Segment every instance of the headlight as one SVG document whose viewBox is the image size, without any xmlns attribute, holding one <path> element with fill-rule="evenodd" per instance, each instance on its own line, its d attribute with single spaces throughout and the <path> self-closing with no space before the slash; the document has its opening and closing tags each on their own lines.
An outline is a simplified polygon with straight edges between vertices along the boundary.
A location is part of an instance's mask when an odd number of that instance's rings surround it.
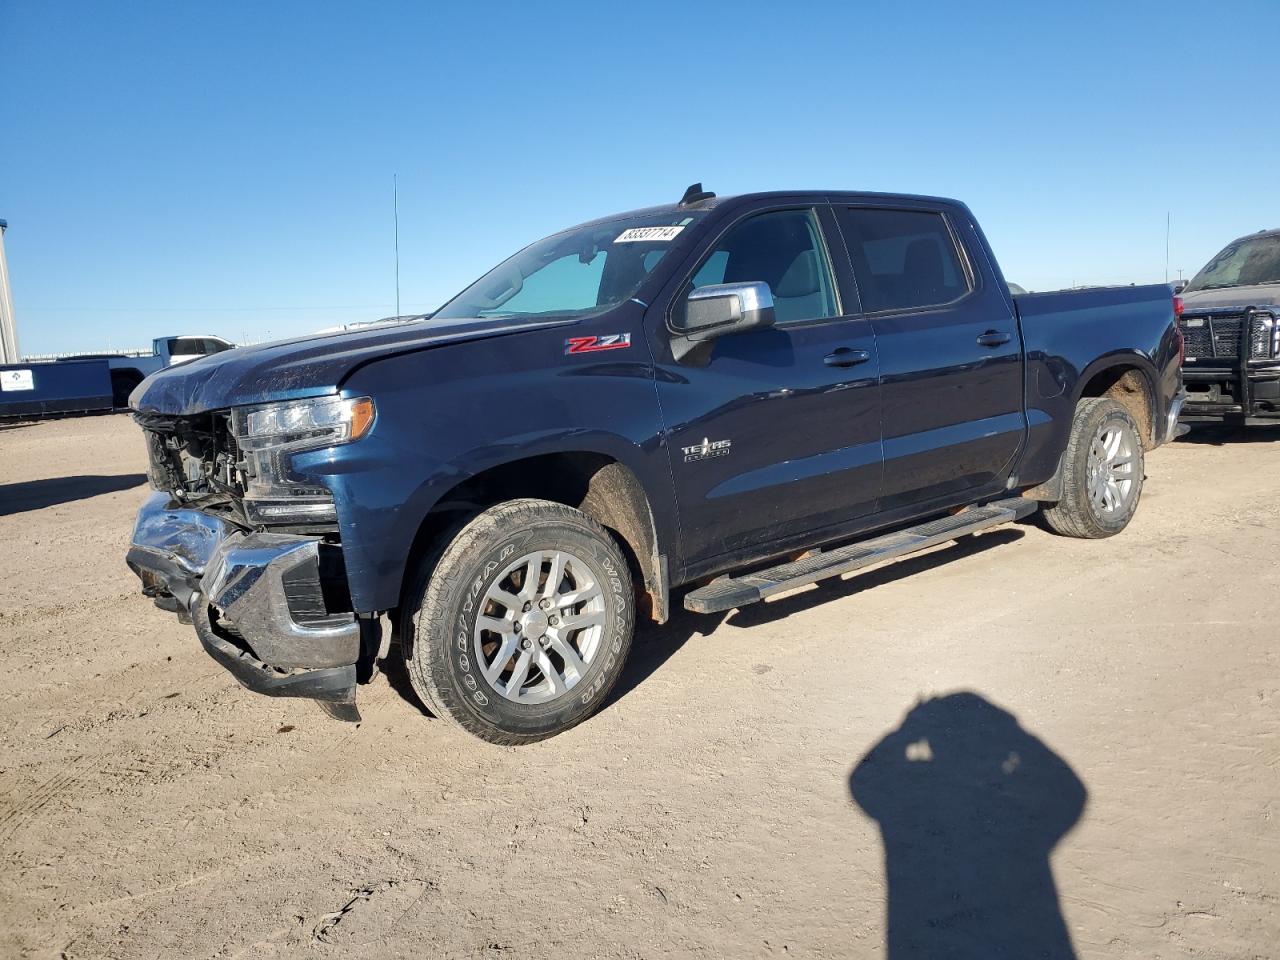
<svg viewBox="0 0 1280 960">
<path fill-rule="evenodd" d="M 1280 357 L 1280 325 L 1271 313 L 1254 312 L 1252 316 L 1252 324 L 1250 332 L 1250 359 L 1272 359 Z"/>
<path fill-rule="evenodd" d="M 336 514 L 330 491 L 311 478 L 297 476 L 293 469 L 292 458 L 295 453 L 352 442 L 367 434 L 375 420 L 375 408 L 371 398 L 322 397 L 313 399 L 234 408 L 232 412 L 233 431 L 241 453 L 245 482 L 245 509 L 249 520 L 263 523 L 334 522 Z"/>
</svg>

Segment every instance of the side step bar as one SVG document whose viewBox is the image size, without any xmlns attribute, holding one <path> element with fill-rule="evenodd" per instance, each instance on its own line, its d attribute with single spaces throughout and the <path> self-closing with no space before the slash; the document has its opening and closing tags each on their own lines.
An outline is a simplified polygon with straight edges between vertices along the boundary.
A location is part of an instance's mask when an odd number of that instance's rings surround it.
<svg viewBox="0 0 1280 960">
<path fill-rule="evenodd" d="M 741 607 L 802 586 L 926 549 L 977 532 L 1016 521 L 1035 512 L 1041 505 L 1035 501 L 1014 497 L 940 518 L 876 538 L 832 549 L 763 570 L 731 578 L 722 578 L 688 593 L 684 598 L 684 608 L 697 613 L 714 613 Z"/>
</svg>

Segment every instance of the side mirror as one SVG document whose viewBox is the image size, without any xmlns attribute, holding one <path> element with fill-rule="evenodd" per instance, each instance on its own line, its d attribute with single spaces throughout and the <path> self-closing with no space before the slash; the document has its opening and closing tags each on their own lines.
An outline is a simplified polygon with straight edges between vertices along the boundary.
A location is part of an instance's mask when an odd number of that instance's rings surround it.
<svg viewBox="0 0 1280 960">
<path fill-rule="evenodd" d="M 672 339 L 673 356 L 680 362 L 701 345 L 726 335 L 773 326 L 775 321 L 773 297 L 769 285 L 763 281 L 710 285 L 692 290 L 688 296 L 679 327 L 679 335 Z"/>
</svg>

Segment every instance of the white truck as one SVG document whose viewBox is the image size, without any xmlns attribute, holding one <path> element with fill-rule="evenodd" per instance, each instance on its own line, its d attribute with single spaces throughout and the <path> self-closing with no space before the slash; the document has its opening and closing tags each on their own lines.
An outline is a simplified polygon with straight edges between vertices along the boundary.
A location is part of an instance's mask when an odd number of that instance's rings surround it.
<svg viewBox="0 0 1280 960">
<path fill-rule="evenodd" d="M 176 335 L 153 339 L 151 354 L 106 353 L 80 354 L 0 366 L 0 417 L 24 417 L 99 411 L 127 408 L 130 393 L 149 375 L 165 368 L 231 349 L 235 345 L 222 338 L 210 335 Z"/>
<path fill-rule="evenodd" d="M 235 345 L 222 338 L 210 335 L 178 335 L 157 338 L 152 341 L 152 354 L 135 355 L 110 353 L 78 355 L 59 359 L 59 363 L 69 360 L 103 359 L 108 361 L 111 379 L 113 406 L 118 409 L 127 407 L 129 394 L 147 376 L 165 367 L 183 363 L 208 355 L 231 349 Z"/>
</svg>

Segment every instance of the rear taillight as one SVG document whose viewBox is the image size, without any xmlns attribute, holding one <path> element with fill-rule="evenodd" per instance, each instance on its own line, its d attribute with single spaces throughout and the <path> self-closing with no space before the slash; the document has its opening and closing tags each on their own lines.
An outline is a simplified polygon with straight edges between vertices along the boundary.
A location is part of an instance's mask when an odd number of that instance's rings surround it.
<svg viewBox="0 0 1280 960">
<path fill-rule="evenodd" d="M 1175 294 L 1172 298 L 1173 311 L 1175 316 L 1175 322 L 1174 329 L 1177 340 L 1179 360 L 1180 367 L 1185 363 L 1185 336 L 1181 324 L 1181 320 L 1184 310 L 1184 304 L 1183 299 Z"/>
</svg>

